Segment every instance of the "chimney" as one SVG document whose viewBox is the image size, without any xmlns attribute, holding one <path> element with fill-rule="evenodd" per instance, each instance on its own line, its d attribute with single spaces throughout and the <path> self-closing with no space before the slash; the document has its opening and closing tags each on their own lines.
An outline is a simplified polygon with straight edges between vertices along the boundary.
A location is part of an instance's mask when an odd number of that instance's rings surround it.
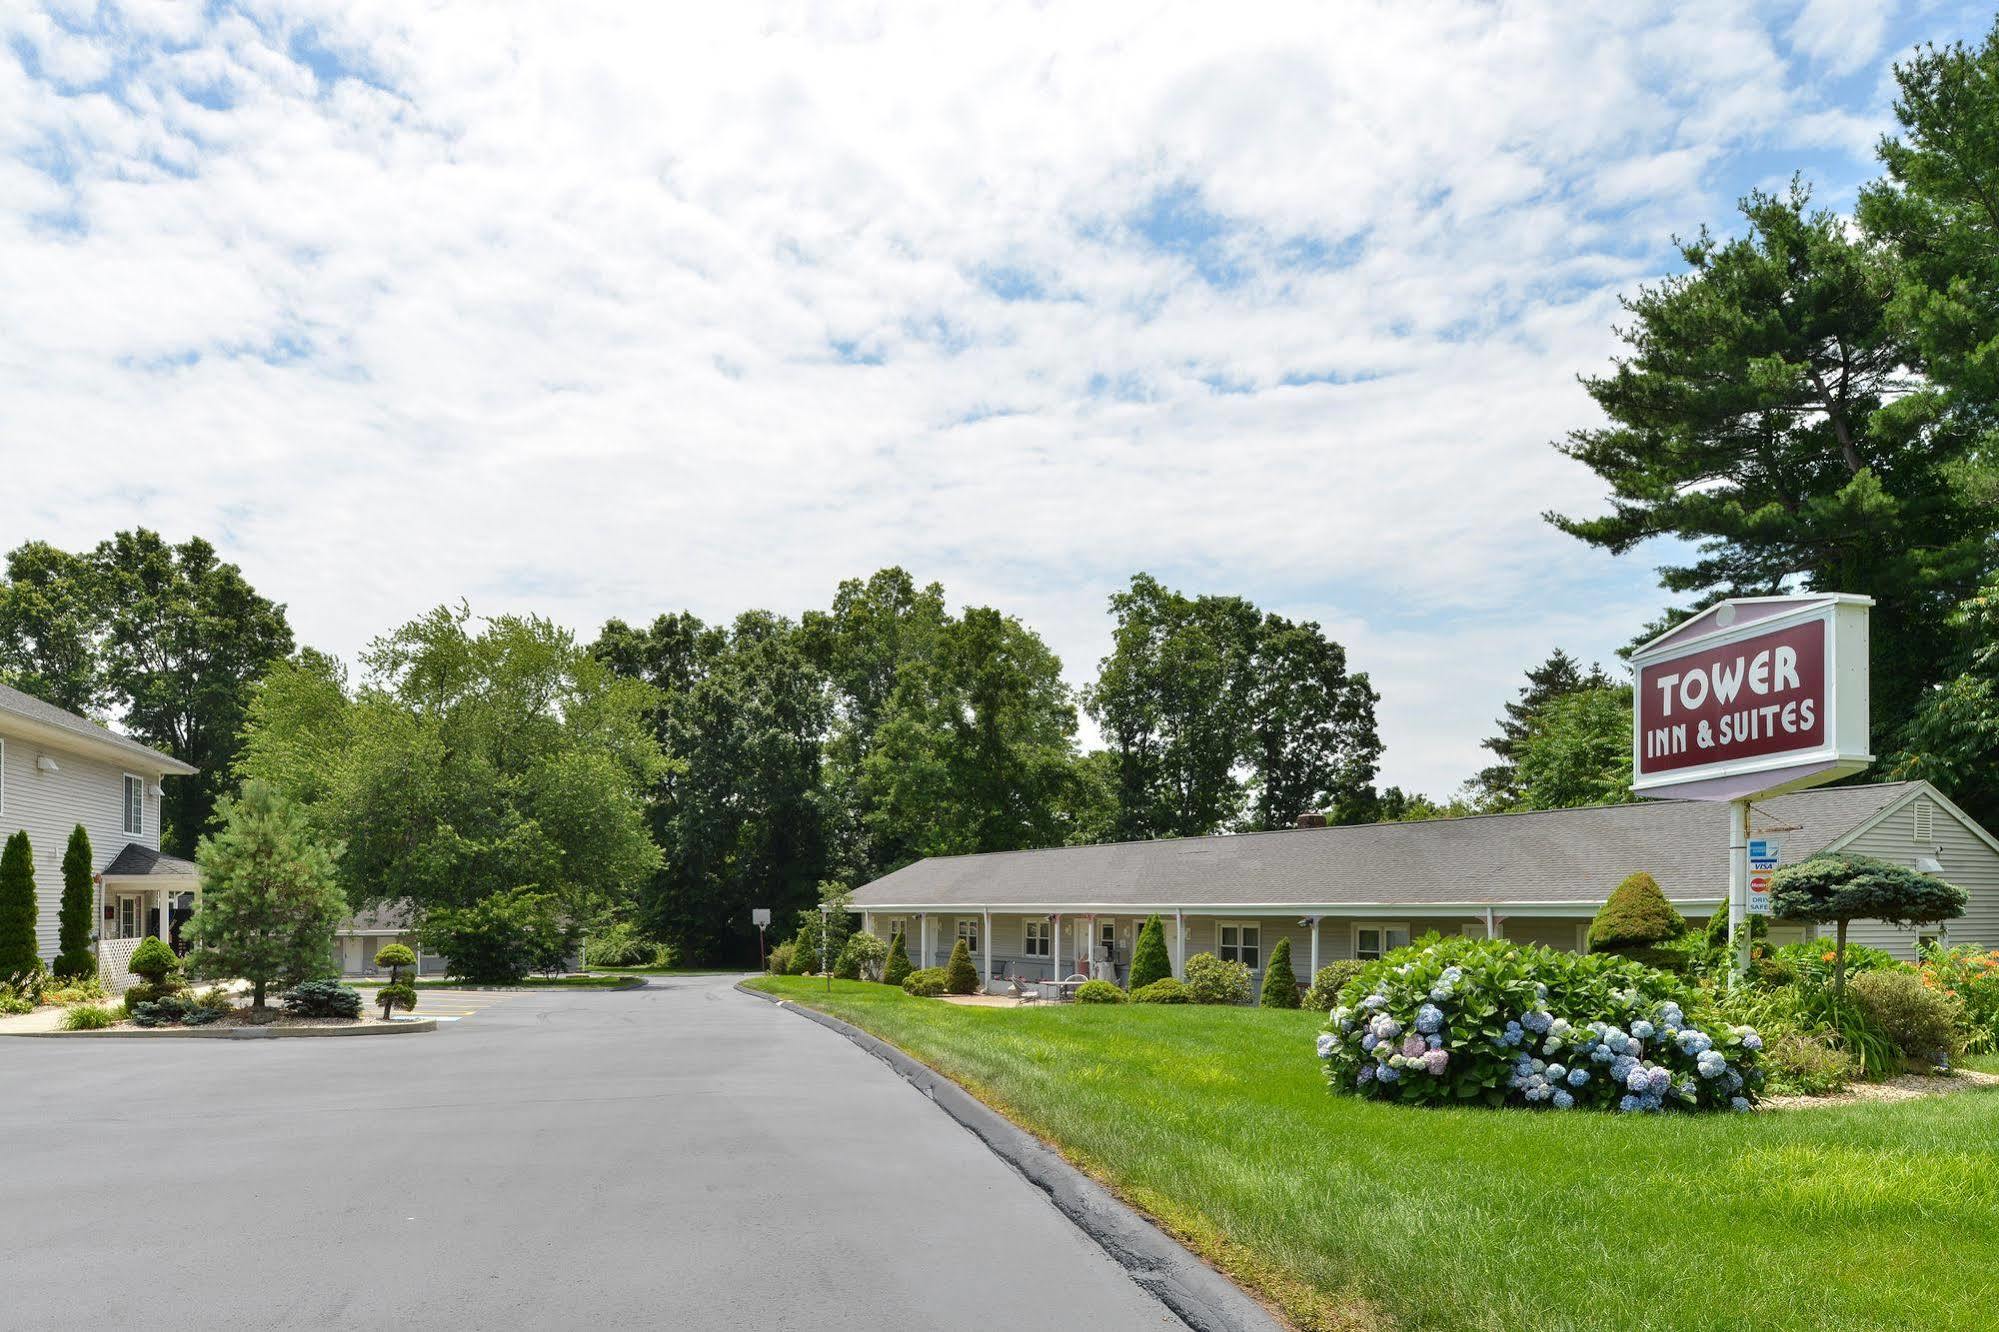
<svg viewBox="0 0 1999 1332">
<path fill-rule="evenodd" d="M 1328 819 L 1324 813 L 1316 812 L 1308 812 L 1299 816 L 1296 822 L 1296 828 L 1323 828 L 1328 826 Z"/>
</svg>

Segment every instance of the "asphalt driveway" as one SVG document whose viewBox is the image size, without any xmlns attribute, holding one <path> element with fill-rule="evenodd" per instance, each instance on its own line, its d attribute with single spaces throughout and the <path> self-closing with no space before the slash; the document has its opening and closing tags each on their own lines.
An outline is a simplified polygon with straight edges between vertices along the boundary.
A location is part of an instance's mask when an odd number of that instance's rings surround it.
<svg viewBox="0 0 1999 1332">
<path fill-rule="evenodd" d="M 0 1249 L 6 1274 L 0 1324 L 10 1328 L 482 1327 L 555 1326 L 799 1329 L 1143 1329 L 1181 1326 L 1025 1182 L 900 1078 L 834 1033 L 732 989 L 730 977 L 655 979 L 645 991 L 524 993 L 432 1034 L 339 1041 L 0 1041 Z"/>
</svg>

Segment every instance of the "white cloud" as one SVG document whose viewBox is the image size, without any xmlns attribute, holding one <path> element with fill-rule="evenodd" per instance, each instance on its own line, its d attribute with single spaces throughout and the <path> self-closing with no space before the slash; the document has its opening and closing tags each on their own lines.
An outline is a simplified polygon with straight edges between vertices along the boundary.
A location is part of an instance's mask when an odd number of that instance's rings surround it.
<svg viewBox="0 0 1999 1332">
<path fill-rule="evenodd" d="M 1658 603 L 1643 565 L 1593 554 L 1540 522 L 1542 509 L 1592 509 L 1601 487 L 1546 445 L 1590 415 L 1573 375 L 1606 363 L 1616 294 L 1661 271 L 1668 231 L 1689 232 L 1736 193 L 1730 157 L 1810 117 L 1812 143 L 1856 144 L 1882 108 L 1829 106 L 1791 80 L 1770 31 L 1732 6 L 1580 12 L 1569 6 L 674 6 L 257 2 L 211 16 L 194 3 L 20 14 L 0 63 L 0 440 L 7 462 L 0 535 L 85 544 L 132 522 L 215 536 L 314 642 L 347 653 L 391 623 L 444 599 L 547 610 L 587 631 L 608 614 L 823 605 L 836 581 L 896 561 L 1042 627 L 1081 683 L 1106 645 L 1104 597 L 1137 568 L 1337 624 L 1383 692 L 1389 780 L 1442 792 L 1478 764 L 1477 740 L 1521 669 L 1557 642 L 1601 656 Z"/>
</svg>

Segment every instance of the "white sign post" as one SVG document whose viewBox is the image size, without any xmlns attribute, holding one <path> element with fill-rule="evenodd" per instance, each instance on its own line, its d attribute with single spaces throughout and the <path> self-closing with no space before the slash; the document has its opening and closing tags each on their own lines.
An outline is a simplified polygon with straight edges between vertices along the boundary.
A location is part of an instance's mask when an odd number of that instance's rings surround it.
<svg viewBox="0 0 1999 1332">
<path fill-rule="evenodd" d="M 1873 599 L 1844 593 L 1727 599 L 1652 640 L 1634 652 L 1633 791 L 1640 796 L 1730 802 L 1729 929 L 1738 973 L 1747 967 L 1747 916 L 1769 913 L 1769 874 L 1777 862 L 1775 843 L 1750 837 L 1750 800 L 1827 783 L 1869 766 L 1868 613 Z"/>
</svg>

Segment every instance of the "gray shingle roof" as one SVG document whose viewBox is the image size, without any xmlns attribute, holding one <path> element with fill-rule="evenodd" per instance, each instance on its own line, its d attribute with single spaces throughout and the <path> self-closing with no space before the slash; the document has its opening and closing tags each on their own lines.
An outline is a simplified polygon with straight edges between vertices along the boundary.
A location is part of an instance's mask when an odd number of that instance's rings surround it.
<svg viewBox="0 0 1999 1332">
<path fill-rule="evenodd" d="M 98 746 L 109 746 L 130 758 L 143 760 L 148 771 L 185 775 L 197 772 L 196 768 L 127 736 L 115 732 L 92 720 L 55 706 L 10 686 L 0 684 L 0 712 L 62 731 Z"/>
<path fill-rule="evenodd" d="M 198 878 L 197 866 L 192 862 L 137 843 L 128 843 L 102 872 L 104 876 L 129 877 Z"/>
<path fill-rule="evenodd" d="M 1564 810 L 932 858 L 907 866 L 860 888 L 853 898 L 855 907 L 1297 906 L 1600 903 L 1625 875 L 1644 869 L 1676 900 L 1713 901 L 1727 894 L 1728 804 L 1664 801 Z M 1817 789 L 1755 802 L 1757 831 L 1775 824 L 1800 825 L 1780 834 L 1787 860 L 1798 860 L 1836 841 L 1921 783 L 1902 782 Z"/>
</svg>

